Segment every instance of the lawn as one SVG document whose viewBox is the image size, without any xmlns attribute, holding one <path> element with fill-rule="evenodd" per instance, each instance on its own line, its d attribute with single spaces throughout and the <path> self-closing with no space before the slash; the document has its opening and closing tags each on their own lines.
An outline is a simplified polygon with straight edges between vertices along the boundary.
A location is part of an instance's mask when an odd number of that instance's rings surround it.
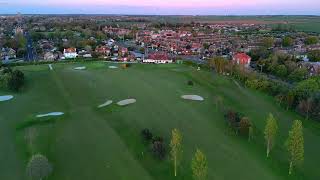
<svg viewBox="0 0 320 180">
<path fill-rule="evenodd" d="M 287 154 L 283 145 L 288 133 L 292 120 L 302 118 L 291 112 L 286 112 L 275 104 L 271 97 L 238 86 L 230 79 L 183 65 L 145 65 L 135 64 L 127 69 L 108 69 L 109 63 L 101 62 L 92 62 L 80 64 L 53 64 L 54 71 L 50 71 L 47 65 L 37 65 L 16 67 L 24 72 L 27 78 L 27 86 L 23 92 L 16 94 L 13 100 L 5 102 L 0 102 L 0 179 L 20 180 L 25 178 L 25 166 L 31 154 L 39 152 L 47 156 L 54 169 L 49 180 L 86 180 L 91 179 L 138 180 L 191 179 L 190 162 L 196 148 L 200 148 L 207 156 L 209 167 L 209 179 L 223 179 L 227 180 L 240 179 L 246 180 L 307 179 L 318 179 L 320 175 L 318 168 L 320 145 L 320 131 L 319 124 L 304 120 L 305 146 L 305 160 L 304 165 L 297 169 L 292 177 L 288 177 L 287 172 L 288 167 Z M 153 133 L 164 137 L 166 142 L 170 142 L 170 133 L 173 128 L 177 128 L 183 133 L 184 157 L 176 179 L 173 175 L 173 169 L 168 157 L 162 161 L 154 158 L 148 151 L 140 136 L 140 131 L 145 128 L 150 128 Z M 234 109 L 248 116 L 257 126 L 258 134 L 254 141 L 249 143 L 246 139 L 231 135 L 227 129 L 222 111 L 216 108 L 214 100 L 218 95 L 224 98 L 224 107 Z M 266 160 L 263 138 L 263 129 L 266 117 L 271 111 L 279 121 L 280 134 L 270 159 Z M 16 129 L 17 125 L 29 119 L 34 119 L 35 115 L 59 110 L 67 114 L 47 123 L 35 124 L 23 129 Z M 100 104 L 104 103 L 108 98 L 116 102 L 128 98 L 137 98 L 137 103 L 124 107 L 113 105 L 100 109 L 95 108 Z M 206 99 L 202 102 L 192 102 L 183 100 L 179 97 L 185 94 L 198 94 Z M 73 67 L 86 65 L 88 70 L 76 71 Z M 195 84 L 192 88 L 186 84 L 188 80 L 192 80 Z M 12 93 L 0 91 L 0 95 Z"/>
</svg>

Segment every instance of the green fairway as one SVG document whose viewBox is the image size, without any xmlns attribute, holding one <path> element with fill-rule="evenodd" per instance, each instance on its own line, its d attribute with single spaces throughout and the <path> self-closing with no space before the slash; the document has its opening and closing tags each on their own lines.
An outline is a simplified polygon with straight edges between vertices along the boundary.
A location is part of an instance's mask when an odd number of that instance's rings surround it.
<svg viewBox="0 0 320 180">
<path fill-rule="evenodd" d="M 292 177 L 287 176 L 288 160 L 284 145 L 292 120 L 302 118 L 277 106 L 273 98 L 237 85 L 231 79 L 213 74 L 208 71 L 198 71 L 194 68 L 183 65 L 170 64 L 166 65 L 149 65 L 135 64 L 127 69 L 109 69 L 108 65 L 120 65 L 102 62 L 89 62 L 91 63 L 53 64 L 54 71 L 50 71 L 47 65 L 37 65 L 16 67 L 24 72 L 27 79 L 27 86 L 23 92 L 14 95 L 14 100 L 0 103 L 0 179 L 17 180 L 26 179 L 25 174 L 26 163 L 32 154 L 39 152 L 45 155 L 53 165 L 53 171 L 49 180 L 98 180 L 102 179 L 119 180 L 147 180 L 192 179 L 190 163 L 196 148 L 200 148 L 207 156 L 209 168 L 209 179 L 230 180 L 238 179 L 249 180 L 306 179 L 314 180 L 320 178 L 320 172 L 318 167 L 320 147 L 320 129 L 318 124 L 310 121 L 304 121 L 305 147 L 305 161 L 303 166 L 295 170 Z M 172 165 L 168 157 L 163 161 L 155 159 L 148 151 L 142 140 L 140 133 L 143 128 L 149 128 L 152 132 L 165 138 L 165 143 L 169 143 L 171 130 L 176 127 L 183 133 L 183 157 L 182 164 L 178 171 L 178 178 L 174 177 Z M 247 139 L 230 135 L 227 130 L 223 114 L 215 105 L 214 100 L 217 95 L 223 97 L 225 108 L 231 108 L 248 116 L 258 128 L 258 134 L 254 141 L 249 143 Z M 270 157 L 267 161 L 264 145 L 263 130 L 268 113 L 273 113 L 279 122 L 280 133 Z M 49 112 L 65 112 L 63 116 L 55 117 L 55 121 L 33 125 L 23 129 L 15 130 L 18 124 L 29 119 L 33 119 L 37 115 Z M 137 102 L 128 106 L 119 107 L 114 104 L 100 109 L 95 108 L 109 99 L 115 102 L 129 98 L 135 98 Z M 195 94 L 204 97 L 204 102 L 196 102 L 183 100 L 179 97 L 186 94 Z M 87 70 L 77 71 L 72 68 L 86 65 Z M 31 131 L 33 135 L 32 143 L 26 140 Z M 196 85 L 187 86 L 187 80 L 192 80 Z M 0 91 L 0 95 L 13 93 Z"/>
</svg>

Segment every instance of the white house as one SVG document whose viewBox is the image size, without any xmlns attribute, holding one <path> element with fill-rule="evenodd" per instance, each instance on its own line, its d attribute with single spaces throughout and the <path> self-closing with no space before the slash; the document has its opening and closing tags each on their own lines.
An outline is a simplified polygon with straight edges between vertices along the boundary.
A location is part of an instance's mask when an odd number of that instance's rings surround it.
<svg viewBox="0 0 320 180">
<path fill-rule="evenodd" d="M 76 58 L 78 55 L 76 49 L 77 48 L 67 48 L 69 49 L 64 49 L 64 57 L 67 59 L 72 58 Z"/>
<path fill-rule="evenodd" d="M 168 55 L 166 54 L 168 53 L 162 52 L 154 52 L 156 53 L 149 54 L 148 58 L 144 59 L 143 58 L 143 63 L 150 63 L 161 64 L 172 63 L 173 61 L 169 59 Z"/>
</svg>

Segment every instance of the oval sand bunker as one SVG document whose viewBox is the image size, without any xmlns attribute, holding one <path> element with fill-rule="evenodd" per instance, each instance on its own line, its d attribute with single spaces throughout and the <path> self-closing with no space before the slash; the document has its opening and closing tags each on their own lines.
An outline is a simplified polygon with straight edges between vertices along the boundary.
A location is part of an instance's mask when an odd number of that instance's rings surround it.
<svg viewBox="0 0 320 180">
<path fill-rule="evenodd" d="M 117 69 L 119 67 L 115 66 L 109 66 L 109 69 Z"/>
<path fill-rule="evenodd" d="M 40 117 L 54 116 L 60 116 L 64 114 L 63 112 L 52 112 L 50 113 L 44 114 L 40 114 L 35 117 L 41 118 Z"/>
<path fill-rule="evenodd" d="M 136 103 L 136 99 L 127 99 L 125 100 L 120 101 L 116 104 L 120 106 L 125 106 L 131 104 Z"/>
<path fill-rule="evenodd" d="M 3 95 L 5 96 L 0 96 L 0 102 L 5 101 L 11 100 L 13 97 L 12 95 Z"/>
<path fill-rule="evenodd" d="M 184 95 L 180 97 L 183 99 L 197 101 L 204 101 L 204 98 L 200 96 L 196 95 Z"/>
<path fill-rule="evenodd" d="M 78 70 L 85 70 L 87 68 L 84 66 L 82 67 L 76 67 L 73 69 Z"/>
<path fill-rule="evenodd" d="M 106 107 L 107 106 L 112 104 L 114 102 L 111 100 L 109 100 L 104 103 L 98 106 L 98 108 Z"/>
</svg>

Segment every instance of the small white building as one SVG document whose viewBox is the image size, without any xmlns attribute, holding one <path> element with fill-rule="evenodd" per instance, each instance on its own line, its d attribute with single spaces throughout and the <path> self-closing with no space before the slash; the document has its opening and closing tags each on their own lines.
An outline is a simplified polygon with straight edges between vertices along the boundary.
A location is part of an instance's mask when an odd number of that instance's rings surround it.
<svg viewBox="0 0 320 180">
<path fill-rule="evenodd" d="M 69 49 L 64 49 L 64 56 L 66 59 L 75 58 L 78 56 L 76 49 L 77 48 L 67 48 Z"/>
<path fill-rule="evenodd" d="M 162 64 L 172 63 L 173 61 L 174 60 L 170 60 L 167 53 L 163 52 L 156 52 L 151 54 L 147 57 L 149 58 L 143 59 L 143 61 L 141 62 L 146 63 Z"/>
<path fill-rule="evenodd" d="M 171 63 L 174 61 L 170 60 L 156 59 L 145 59 L 144 58 L 143 63 L 149 63 L 160 64 L 164 64 Z"/>
</svg>

